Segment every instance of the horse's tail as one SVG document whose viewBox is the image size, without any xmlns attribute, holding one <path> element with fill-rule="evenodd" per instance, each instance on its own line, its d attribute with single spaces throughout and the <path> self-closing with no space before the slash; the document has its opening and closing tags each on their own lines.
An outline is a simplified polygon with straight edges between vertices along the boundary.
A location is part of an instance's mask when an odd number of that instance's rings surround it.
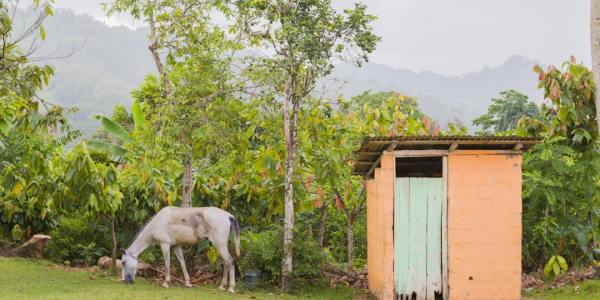
<svg viewBox="0 0 600 300">
<path fill-rule="evenodd" d="M 230 221 L 231 231 L 233 234 L 236 256 L 239 257 L 241 256 L 240 245 L 240 230 L 238 221 L 232 216 L 230 216 L 229 219 Z"/>
</svg>

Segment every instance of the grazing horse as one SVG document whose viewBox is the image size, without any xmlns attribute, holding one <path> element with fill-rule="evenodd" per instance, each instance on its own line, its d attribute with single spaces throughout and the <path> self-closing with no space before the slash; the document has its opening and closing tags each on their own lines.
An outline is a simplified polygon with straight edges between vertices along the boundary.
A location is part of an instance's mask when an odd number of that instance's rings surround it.
<svg viewBox="0 0 600 300">
<path fill-rule="evenodd" d="M 240 239 L 239 224 L 233 215 L 221 209 L 214 207 L 200 207 L 182 208 L 169 206 L 162 209 L 146 223 L 144 227 L 138 232 L 129 248 L 122 250 L 122 280 L 127 283 L 133 283 L 139 262 L 138 257 L 145 249 L 152 245 L 159 245 L 163 253 L 166 273 L 162 286 L 168 287 L 170 282 L 170 247 L 174 247 L 175 254 L 180 263 L 184 277 L 186 286 L 191 287 L 190 280 L 185 264 L 181 245 L 192 245 L 207 237 L 217 250 L 223 261 L 223 277 L 219 288 L 224 290 L 229 276 L 229 292 L 235 293 L 235 275 L 233 259 L 229 253 L 228 246 L 230 231 L 233 233 L 236 255 L 240 257 Z"/>
</svg>

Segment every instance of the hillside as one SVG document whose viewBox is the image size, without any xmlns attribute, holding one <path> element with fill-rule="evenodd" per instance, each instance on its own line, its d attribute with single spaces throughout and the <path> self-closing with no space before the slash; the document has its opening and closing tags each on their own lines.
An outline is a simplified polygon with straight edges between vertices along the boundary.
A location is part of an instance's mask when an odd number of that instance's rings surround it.
<svg viewBox="0 0 600 300">
<path fill-rule="evenodd" d="M 72 49 L 79 49 L 69 57 L 44 61 L 53 64 L 56 68 L 56 75 L 46 92 L 46 98 L 63 105 L 79 107 L 80 111 L 71 117 L 75 125 L 87 133 L 92 132 L 96 126 L 93 116 L 97 114 L 109 114 L 113 106 L 118 103 L 129 105 L 131 101 L 130 91 L 140 83 L 146 74 L 155 72 L 147 47 L 146 34 L 145 29 L 131 30 L 125 27 L 110 27 L 88 16 L 76 15 L 69 10 L 59 9 L 54 17 L 47 19 L 46 26 L 47 38 L 40 49 L 39 54 L 52 53 L 59 48 L 57 55 L 68 53 Z M 541 94 L 536 88 L 536 79 L 531 69 L 537 62 L 528 58 L 515 55 L 496 67 L 484 67 L 481 71 L 465 74 L 460 77 L 445 76 L 431 72 L 415 72 L 404 69 L 398 69 L 375 63 L 369 63 L 358 69 L 348 64 L 339 64 L 330 77 L 322 81 L 329 96 L 342 95 L 348 98 L 367 90 L 376 91 L 399 91 L 419 98 L 421 107 L 424 111 L 442 124 L 452 121 L 457 121 L 470 126 L 471 119 L 485 112 L 493 96 L 506 89 L 516 89 L 529 95 L 536 101 L 541 100 Z"/>
<path fill-rule="evenodd" d="M 540 91 L 536 89 L 536 77 L 532 70 L 533 66 L 540 63 L 525 57 L 516 55 L 505 61 L 502 65 L 493 68 L 485 67 L 480 72 L 469 73 L 459 77 L 454 77 L 442 75 L 431 72 L 422 72 L 418 73 L 404 69 L 398 69 L 375 63 L 370 63 L 358 69 L 348 64 L 339 65 L 334 71 L 330 78 L 338 78 L 337 82 L 329 79 L 330 90 L 340 91 L 344 96 L 353 96 L 366 90 L 379 91 L 400 91 L 405 94 L 418 97 L 422 110 L 442 124 L 449 122 L 460 122 L 470 127 L 472 119 L 484 113 L 491 102 L 491 98 L 498 95 L 501 91 L 509 89 L 516 89 L 530 96 L 533 101 L 540 102 L 542 95 Z"/>
</svg>

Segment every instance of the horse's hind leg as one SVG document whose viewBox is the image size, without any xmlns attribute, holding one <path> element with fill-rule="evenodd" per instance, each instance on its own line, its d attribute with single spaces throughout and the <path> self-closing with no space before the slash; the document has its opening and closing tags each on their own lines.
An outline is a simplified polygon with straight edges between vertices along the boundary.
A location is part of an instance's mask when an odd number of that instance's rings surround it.
<svg viewBox="0 0 600 300">
<path fill-rule="evenodd" d="M 227 239 L 224 241 L 214 241 L 214 245 L 221 257 L 223 261 L 223 277 L 219 288 L 224 290 L 227 283 L 228 276 L 230 278 L 228 291 L 235 294 L 235 274 L 233 260 L 229 253 L 228 248 Z"/>
<path fill-rule="evenodd" d="M 175 246 L 174 249 L 176 256 L 180 263 L 184 277 L 185 281 L 185 286 L 188 287 L 192 287 L 192 285 L 190 283 L 190 278 L 188 273 L 187 270 L 181 246 Z"/>
<path fill-rule="evenodd" d="M 165 266 L 165 280 L 162 285 L 163 287 L 167 288 L 169 287 L 170 279 L 170 245 L 165 243 L 164 244 L 160 244 L 161 249 L 163 254 Z"/>
</svg>

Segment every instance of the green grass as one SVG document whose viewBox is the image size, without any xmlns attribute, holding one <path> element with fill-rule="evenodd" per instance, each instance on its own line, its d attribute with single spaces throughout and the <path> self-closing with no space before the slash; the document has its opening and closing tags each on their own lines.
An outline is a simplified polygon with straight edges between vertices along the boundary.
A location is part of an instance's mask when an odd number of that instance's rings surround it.
<svg viewBox="0 0 600 300">
<path fill-rule="evenodd" d="M 580 300 L 595 300 L 600 299 L 600 280 L 590 280 L 581 283 L 577 286 L 566 286 L 562 288 L 556 289 L 537 290 L 529 292 L 524 293 L 524 299 L 547 300 L 561 300 L 565 299 Z"/>
<path fill-rule="evenodd" d="M 290 299 L 351 299 L 361 292 L 347 288 L 316 288 L 304 291 L 296 295 L 283 295 L 276 291 L 272 293 L 266 292 L 253 292 L 240 290 L 237 294 L 232 294 L 222 291 L 211 285 L 204 285 L 187 288 L 176 286 L 166 289 L 162 288 L 156 283 L 142 278 L 136 279 L 136 283 L 132 285 L 125 285 L 115 276 L 109 276 L 97 271 L 75 271 L 41 260 L 40 261 L 0 257 L 0 299 L 125 299 L 129 300 L 136 299 Z"/>
</svg>

